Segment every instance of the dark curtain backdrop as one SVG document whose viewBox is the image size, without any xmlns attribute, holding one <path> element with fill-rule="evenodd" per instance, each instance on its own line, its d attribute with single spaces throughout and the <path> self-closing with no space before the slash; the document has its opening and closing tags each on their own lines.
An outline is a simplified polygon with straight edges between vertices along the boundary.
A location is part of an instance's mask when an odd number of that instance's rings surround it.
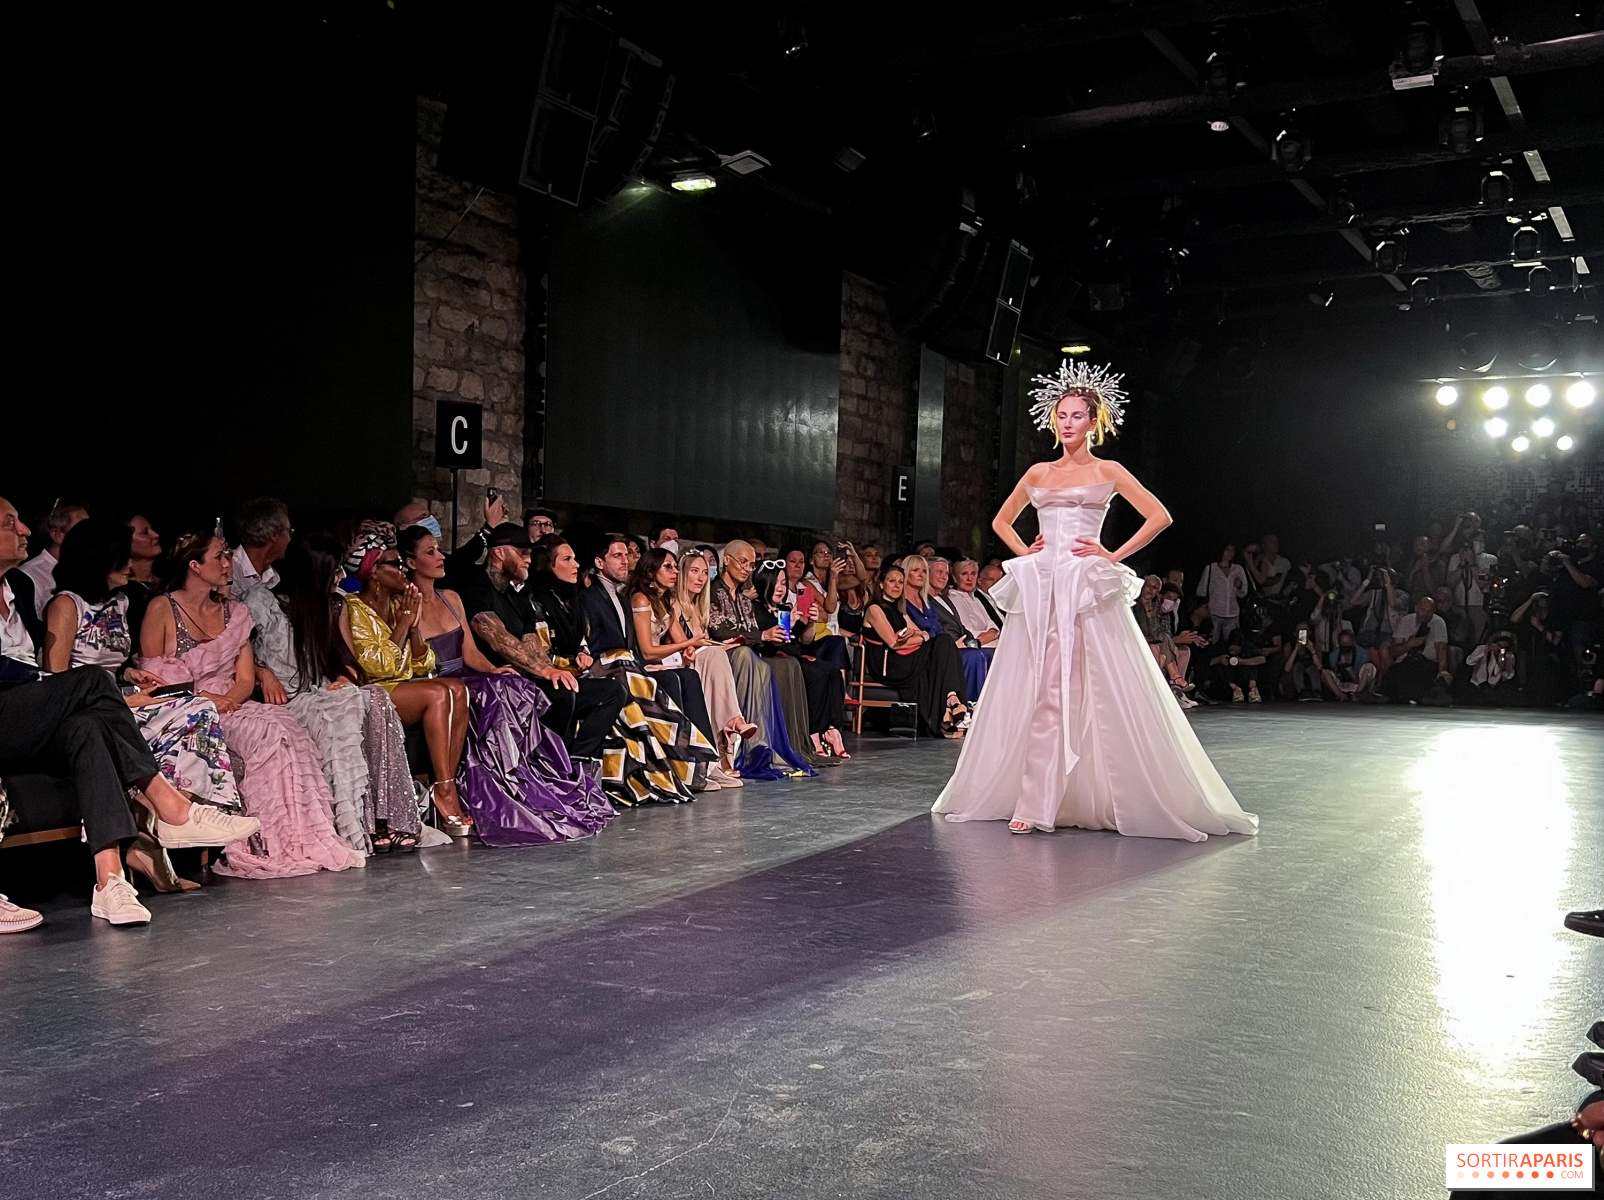
<svg viewBox="0 0 1604 1200">
<path fill-rule="evenodd" d="M 687 195 L 630 187 L 598 211 L 556 215 L 552 237 L 546 430 L 546 492 L 554 501 L 807 528 L 830 528 L 834 520 L 840 373 L 840 263 L 821 224 L 810 215 L 732 181 L 709 193 Z"/>
<path fill-rule="evenodd" d="M 32 521 L 58 496 L 81 500 L 105 516 L 145 511 L 167 532 L 180 522 L 230 513 L 241 499 L 266 492 L 288 500 L 300 526 L 350 513 L 388 513 L 409 495 L 414 100 L 386 59 L 382 38 L 357 39 L 308 17 L 262 9 L 231 14 L 229 31 L 151 24 L 143 13 L 119 28 L 73 13 L 72 26 L 38 36 L 29 87 L 13 90 L 13 119 L 20 138 L 10 158 L 14 323 L 6 391 L 0 490 Z"/>
</svg>

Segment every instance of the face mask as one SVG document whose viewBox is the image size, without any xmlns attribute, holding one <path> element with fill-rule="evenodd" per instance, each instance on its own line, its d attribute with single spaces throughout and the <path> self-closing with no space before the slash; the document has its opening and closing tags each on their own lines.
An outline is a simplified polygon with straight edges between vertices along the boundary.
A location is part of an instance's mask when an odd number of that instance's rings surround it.
<svg viewBox="0 0 1604 1200">
<path fill-rule="evenodd" d="M 430 515 L 414 524 L 425 529 L 438 539 L 442 536 L 442 530 L 438 520 L 434 515 Z"/>
<path fill-rule="evenodd" d="M 670 539 L 661 543 L 659 547 L 674 554 L 678 557 L 679 553 L 679 545 L 676 539 Z"/>
<path fill-rule="evenodd" d="M 1175 611 L 1178 602 L 1173 598 L 1164 598 L 1161 603 L 1161 610 L 1167 613 Z"/>
</svg>

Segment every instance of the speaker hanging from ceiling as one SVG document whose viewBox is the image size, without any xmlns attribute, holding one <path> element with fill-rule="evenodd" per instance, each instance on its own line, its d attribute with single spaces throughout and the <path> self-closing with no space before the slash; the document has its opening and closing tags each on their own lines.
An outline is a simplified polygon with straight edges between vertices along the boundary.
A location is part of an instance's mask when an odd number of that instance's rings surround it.
<svg viewBox="0 0 1604 1200">
<path fill-rule="evenodd" d="M 1029 250 L 1016 241 L 1010 240 L 985 351 L 986 356 L 1000 363 L 1006 363 L 1012 353 L 1017 338 L 1025 292 L 1028 286 L 1033 258 Z"/>
</svg>

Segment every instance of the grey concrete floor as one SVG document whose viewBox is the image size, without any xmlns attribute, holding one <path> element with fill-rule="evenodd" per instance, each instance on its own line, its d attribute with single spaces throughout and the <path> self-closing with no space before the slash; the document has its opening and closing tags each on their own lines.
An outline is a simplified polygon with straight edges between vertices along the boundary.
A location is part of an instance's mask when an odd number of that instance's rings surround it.
<svg viewBox="0 0 1604 1200">
<path fill-rule="evenodd" d="M 1194 845 L 1075 831 L 1011 838 L 999 824 L 949 826 L 925 813 L 956 758 L 952 745 L 864 738 L 857 761 L 811 782 L 753 785 L 681 807 L 627 812 L 597 840 L 565 847 L 495 851 L 460 846 L 373 862 L 366 871 L 272 882 L 219 881 L 195 896 L 155 897 L 150 928 L 113 931 L 69 899 L 50 905 L 41 930 L 0 939 L 0 1197 L 792 1197 L 1403 1198 L 1441 1195 L 1443 1145 L 1495 1139 L 1568 1115 L 1584 1087 L 1567 1068 L 1604 1004 L 1604 944 L 1563 931 L 1562 912 L 1604 903 L 1604 724 L 1585 716 L 1303 707 L 1199 711 L 1198 734 L 1264 833 Z"/>
</svg>

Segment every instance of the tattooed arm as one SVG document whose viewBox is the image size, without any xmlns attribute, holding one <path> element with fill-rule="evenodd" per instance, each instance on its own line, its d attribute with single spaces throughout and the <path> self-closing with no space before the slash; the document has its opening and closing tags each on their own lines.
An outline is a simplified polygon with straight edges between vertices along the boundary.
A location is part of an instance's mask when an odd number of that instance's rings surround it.
<svg viewBox="0 0 1604 1200">
<path fill-rule="evenodd" d="M 577 682 L 571 673 L 554 667 L 537 637 L 532 634 L 520 639 L 513 636 L 498 616 L 490 611 L 475 613 L 470 622 L 474 636 L 510 664 L 531 677 L 573 690 L 578 690 Z"/>
</svg>

